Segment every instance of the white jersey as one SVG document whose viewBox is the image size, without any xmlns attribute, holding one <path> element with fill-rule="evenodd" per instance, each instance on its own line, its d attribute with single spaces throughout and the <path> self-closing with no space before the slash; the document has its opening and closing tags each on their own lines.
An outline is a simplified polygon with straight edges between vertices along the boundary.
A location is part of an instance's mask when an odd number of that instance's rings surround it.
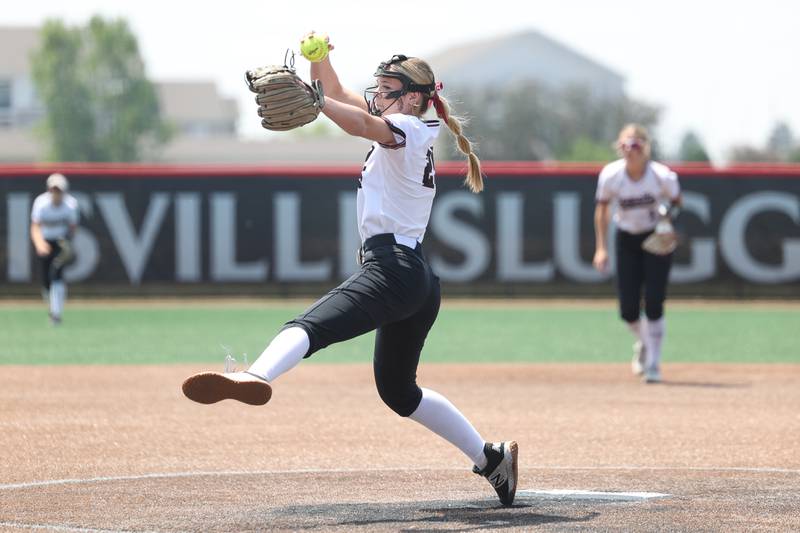
<svg viewBox="0 0 800 533">
<path fill-rule="evenodd" d="M 52 203 L 52 196 L 50 192 L 45 192 L 37 197 L 34 201 L 31 214 L 31 221 L 40 224 L 42 236 L 45 240 L 57 240 L 69 236 L 69 229 L 71 225 L 77 225 L 79 218 L 78 201 L 72 196 L 64 192 L 61 203 L 57 206 Z"/>
<path fill-rule="evenodd" d="M 383 117 L 394 134 L 395 144 L 389 145 L 373 142 L 362 171 L 357 197 L 357 211 L 359 232 L 362 242 L 373 235 L 390 233 L 421 242 L 424 236 L 429 219 L 435 191 L 433 145 L 440 130 L 440 122 L 436 120 L 422 120 L 415 116 L 397 113 Z"/>
<path fill-rule="evenodd" d="M 676 199 L 680 194 L 680 187 L 677 174 L 664 165 L 653 161 L 648 162 L 644 175 L 638 180 L 631 179 L 627 173 L 625 159 L 620 159 L 605 166 L 600 173 L 595 198 L 599 202 L 610 202 L 616 200 L 617 206 L 614 216 L 614 221 L 618 228 L 629 233 L 639 234 L 653 230 L 658 222 L 657 210 L 659 203 Z"/>
</svg>

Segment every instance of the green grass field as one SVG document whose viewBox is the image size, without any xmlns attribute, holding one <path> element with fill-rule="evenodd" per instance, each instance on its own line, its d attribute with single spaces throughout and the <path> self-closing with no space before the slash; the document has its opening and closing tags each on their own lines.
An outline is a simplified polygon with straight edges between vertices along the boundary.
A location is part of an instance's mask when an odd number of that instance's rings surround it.
<svg viewBox="0 0 800 533">
<path fill-rule="evenodd" d="M 283 323 L 304 308 L 297 302 L 242 303 L 189 302 L 149 306 L 145 303 L 98 304 L 70 303 L 62 327 L 50 327 L 43 304 L 0 305 L 0 364 L 126 364 L 198 362 L 222 363 L 225 344 L 239 360 L 245 352 L 252 362 Z M 422 362 L 627 362 L 632 338 L 617 317 L 614 305 L 531 304 L 444 305 L 426 344 Z M 699 306 L 675 304 L 669 307 L 664 358 L 665 362 L 800 362 L 800 307 L 733 304 Z M 311 358 L 316 362 L 370 362 L 374 335 L 369 335 L 330 347 Z"/>
</svg>

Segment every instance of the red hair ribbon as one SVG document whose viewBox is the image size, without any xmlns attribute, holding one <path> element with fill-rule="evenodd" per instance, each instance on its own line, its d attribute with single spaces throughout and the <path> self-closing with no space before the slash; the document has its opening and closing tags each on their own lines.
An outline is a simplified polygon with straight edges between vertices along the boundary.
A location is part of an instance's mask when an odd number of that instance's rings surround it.
<svg viewBox="0 0 800 533">
<path fill-rule="evenodd" d="M 434 90 L 434 94 L 431 98 L 430 103 L 432 103 L 436 111 L 437 116 L 442 119 L 446 122 L 448 122 L 448 118 L 442 101 L 439 97 L 438 92 L 444 88 L 442 82 L 437 82 Z"/>
</svg>

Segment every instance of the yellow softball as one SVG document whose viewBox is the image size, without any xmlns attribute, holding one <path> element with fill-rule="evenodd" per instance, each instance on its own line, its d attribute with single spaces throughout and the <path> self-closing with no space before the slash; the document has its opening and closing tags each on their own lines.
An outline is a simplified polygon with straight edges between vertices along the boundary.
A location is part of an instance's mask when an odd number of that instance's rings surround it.
<svg viewBox="0 0 800 533">
<path fill-rule="evenodd" d="M 308 60 L 312 62 L 319 62 L 325 59 L 329 51 L 327 38 L 325 35 L 311 34 L 303 39 L 301 42 L 300 47 L 301 54 Z"/>
</svg>

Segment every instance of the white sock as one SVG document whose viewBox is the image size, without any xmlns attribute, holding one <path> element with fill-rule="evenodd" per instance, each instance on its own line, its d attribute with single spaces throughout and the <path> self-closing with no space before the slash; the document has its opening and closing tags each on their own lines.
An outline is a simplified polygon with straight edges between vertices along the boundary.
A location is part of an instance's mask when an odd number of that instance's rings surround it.
<svg viewBox="0 0 800 533">
<path fill-rule="evenodd" d="M 634 322 L 626 322 L 629 329 L 638 340 L 644 343 L 645 341 L 645 335 L 644 333 L 646 329 L 646 320 L 638 320 Z"/>
<path fill-rule="evenodd" d="M 663 317 L 656 320 L 648 320 L 646 331 L 647 368 L 658 368 L 660 364 L 662 346 L 665 329 L 665 322 Z"/>
<path fill-rule="evenodd" d="M 485 441 L 472 425 L 456 407 L 443 396 L 429 389 L 422 388 L 423 396 L 419 406 L 409 417 L 443 438 L 461 450 L 476 465 L 481 469 L 486 466 L 487 460 L 483 452 Z"/>
<path fill-rule="evenodd" d="M 310 341 L 306 331 L 302 328 L 294 326 L 283 330 L 276 336 L 253 364 L 249 367 L 248 372 L 271 382 L 284 373 L 296 366 L 306 354 L 310 347 Z"/>
<path fill-rule="evenodd" d="M 60 317 L 62 313 L 66 292 L 66 287 L 64 281 L 52 281 L 49 295 L 50 299 L 50 312 L 55 317 Z"/>
</svg>

